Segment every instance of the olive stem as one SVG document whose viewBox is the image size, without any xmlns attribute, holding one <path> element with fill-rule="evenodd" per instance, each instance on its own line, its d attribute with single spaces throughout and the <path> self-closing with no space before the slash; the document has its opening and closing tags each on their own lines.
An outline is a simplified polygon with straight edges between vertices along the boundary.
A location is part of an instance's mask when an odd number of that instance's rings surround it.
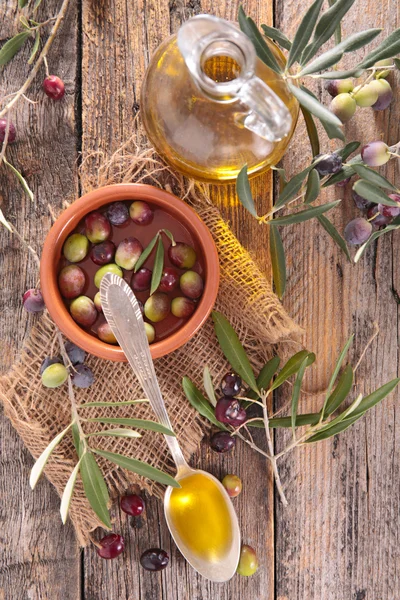
<svg viewBox="0 0 400 600">
<path fill-rule="evenodd" d="M 263 405 L 263 416 L 265 427 L 265 432 L 271 460 L 276 486 L 282 502 L 284 506 L 288 506 L 288 502 L 284 493 L 277 466 L 277 462 L 276 458 L 274 454 L 274 449 L 269 427 L 269 421 L 267 405 L 266 401 L 270 391 L 265 392 L 263 389 L 261 396 L 261 398 Z"/>
<path fill-rule="evenodd" d="M 271 461 L 272 460 L 270 455 L 261 449 L 253 442 L 247 439 L 240 433 L 236 430 L 231 434 L 238 437 L 244 442 L 248 445 L 266 458 Z"/>
<path fill-rule="evenodd" d="M 23 246 L 30 252 L 34 259 L 38 267 L 40 267 L 40 259 L 37 253 L 25 240 L 19 233 L 15 227 L 10 223 L 9 224 L 10 226 L 13 234 L 17 237 Z"/>
<path fill-rule="evenodd" d="M 5 152 L 7 147 L 11 122 L 9 115 L 7 115 L 6 120 L 6 128 L 4 133 L 5 135 L 2 145 L 2 147 L 0 155 L 0 162 L 2 162 L 5 156 Z"/>
<path fill-rule="evenodd" d="M 63 3 L 52 28 L 48 38 L 32 70 L 24 83 L 14 96 L 0 112 L 0 118 L 4 117 L 13 106 L 28 89 L 36 76 L 42 63 L 47 55 L 63 19 L 64 19 L 70 0 L 63 0 Z"/>
<path fill-rule="evenodd" d="M 86 437 L 82 428 L 81 421 L 79 415 L 74 392 L 72 384 L 71 376 L 69 374 L 68 379 L 68 392 L 71 404 L 72 419 L 77 425 L 80 434 L 80 438 L 83 443 L 86 451 L 87 444 Z M 65 367 L 68 368 L 71 363 L 70 362 L 60 330 L 57 329 L 57 337 L 61 353 Z"/>
</svg>

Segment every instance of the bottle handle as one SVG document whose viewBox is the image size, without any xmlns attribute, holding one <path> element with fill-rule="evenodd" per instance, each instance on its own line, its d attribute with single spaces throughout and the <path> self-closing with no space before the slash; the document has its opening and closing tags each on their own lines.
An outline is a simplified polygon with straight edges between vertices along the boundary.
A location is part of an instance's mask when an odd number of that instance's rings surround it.
<svg viewBox="0 0 400 600">
<path fill-rule="evenodd" d="M 237 92 L 237 98 L 251 110 L 248 113 L 242 114 L 241 122 L 244 127 L 271 142 L 278 142 L 288 135 L 291 129 L 292 123 L 292 118 L 289 110 L 279 97 L 270 87 L 257 77 L 253 75 L 253 78 L 247 80 Z"/>
<path fill-rule="evenodd" d="M 290 112 L 284 103 L 274 91 L 263 81 L 255 75 L 256 61 L 256 54 L 254 46 L 250 39 L 234 25 L 222 19 L 209 15 L 197 15 L 184 23 L 178 31 L 177 40 L 178 47 L 183 57 L 194 82 L 204 95 L 215 102 L 231 102 L 240 99 L 242 106 L 242 110 L 237 116 L 237 124 L 272 142 L 277 142 L 284 138 L 290 131 L 292 124 L 292 118 Z M 239 76 L 229 81 L 216 82 L 205 75 L 202 66 L 206 59 L 218 55 L 229 56 L 239 64 L 241 70 Z"/>
</svg>

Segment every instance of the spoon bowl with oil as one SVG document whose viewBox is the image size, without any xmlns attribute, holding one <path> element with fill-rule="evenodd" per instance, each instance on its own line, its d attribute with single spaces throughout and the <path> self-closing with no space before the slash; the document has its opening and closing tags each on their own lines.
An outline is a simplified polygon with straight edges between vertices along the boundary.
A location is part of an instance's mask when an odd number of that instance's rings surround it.
<svg viewBox="0 0 400 600">
<path fill-rule="evenodd" d="M 177 546 L 189 564 L 205 578 L 218 582 L 228 581 L 236 571 L 240 553 L 240 532 L 237 517 L 230 498 L 220 481 L 206 471 L 191 468 L 186 462 L 176 437 L 164 435 L 177 469 L 176 480 L 181 487 L 167 487 L 164 498 L 164 511 L 169 530 Z M 103 278 L 100 287 L 101 304 L 105 316 L 119 344 L 123 350 L 149 401 L 160 423 L 172 430 L 172 428 L 159 386 L 150 352 L 141 311 L 135 296 L 127 283 L 121 278 L 108 272 Z"/>
</svg>

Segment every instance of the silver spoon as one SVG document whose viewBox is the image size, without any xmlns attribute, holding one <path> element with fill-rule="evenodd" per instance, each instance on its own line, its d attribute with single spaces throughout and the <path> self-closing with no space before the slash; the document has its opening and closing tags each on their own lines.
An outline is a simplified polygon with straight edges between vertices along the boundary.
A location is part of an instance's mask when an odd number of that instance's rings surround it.
<svg viewBox="0 0 400 600">
<path fill-rule="evenodd" d="M 240 551 L 240 532 L 237 517 L 230 499 L 224 487 L 213 475 L 204 471 L 192 468 L 187 464 L 176 437 L 164 435 L 177 469 L 176 480 L 181 484 L 181 489 L 167 487 L 164 498 L 164 511 L 169 530 L 177 546 L 191 566 L 203 576 L 213 581 L 223 582 L 229 580 L 236 572 Z M 101 280 L 100 291 L 101 303 L 104 314 L 142 387 L 160 423 L 172 429 L 158 383 L 148 343 L 141 311 L 137 300 L 128 284 L 115 274 L 107 273 Z M 183 512 L 188 502 L 191 506 L 193 521 Z"/>
</svg>

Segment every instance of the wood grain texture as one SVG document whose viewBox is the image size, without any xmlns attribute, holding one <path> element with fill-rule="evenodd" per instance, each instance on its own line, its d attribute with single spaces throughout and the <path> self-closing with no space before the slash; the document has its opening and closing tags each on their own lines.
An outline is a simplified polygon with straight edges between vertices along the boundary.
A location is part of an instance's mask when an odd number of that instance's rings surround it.
<svg viewBox="0 0 400 600">
<path fill-rule="evenodd" d="M 0 193 L 2 210 L 23 236 L 39 250 L 51 224 L 48 203 L 57 211 L 61 208 L 62 200 L 77 189 L 76 162 L 77 156 L 74 109 L 77 51 L 77 11 L 72 4 L 48 58 L 51 71 L 62 77 L 66 85 L 66 95 L 62 102 L 56 103 L 50 101 L 41 90 L 41 80 L 46 76 L 43 69 L 29 92 L 29 97 L 39 103 L 33 106 L 22 100 L 11 115 L 17 129 L 17 141 L 7 149 L 8 159 L 25 175 L 35 194 L 35 200 L 31 204 L 11 172 L 0 166 Z M 0 462 L 0 600 L 78 600 L 80 592 L 80 560 L 73 530 L 70 526 L 64 528 L 59 518 L 59 500 L 48 481 L 42 480 L 33 494 L 28 483 L 32 460 L 6 418 L 2 414 L 0 424 L 1 455 Z M 36 284 L 38 275 L 35 263 L 2 226 L 0 232 L 0 264 L 3 281 L 0 299 L 0 362 L 2 370 L 6 370 L 14 360 L 35 319 L 23 310 L 21 300 L 23 292 Z M 15 91 L 24 83 L 29 71 L 27 63 L 30 48 L 26 48 L 0 73 L 0 97 Z M 5 19 L 0 21 L 0 40 L 5 40 L 15 33 L 18 20 L 16 2 L 9 0 L 2 2 L 1 15 L 5 8 Z M 46 0 L 38 18 L 56 14 L 60 1 Z"/>
<path fill-rule="evenodd" d="M 284 460 L 281 471 L 289 502 L 287 510 L 278 501 L 276 515 L 276 599 L 339 600 L 394 600 L 400 596 L 399 565 L 399 489 L 398 485 L 400 436 L 397 404 L 400 396 L 398 391 L 345 433 L 323 443 L 300 449 Z M 351 332 L 355 332 L 355 342 L 350 354 L 351 363 L 355 364 L 373 330 L 373 323 L 378 322 L 380 333 L 356 374 L 356 393 L 367 393 L 398 375 L 399 304 L 393 291 L 399 288 L 400 238 L 389 234 L 372 246 L 357 266 L 349 264 L 316 222 L 309 223 L 283 228 L 284 243 L 289 261 L 288 287 L 284 303 L 289 311 L 306 330 L 306 346 L 317 353 L 318 359 L 305 388 L 311 391 L 324 388 L 336 357 Z M 356 116 L 346 127 L 348 141 L 356 139 L 364 143 L 381 138 L 391 143 L 399 141 L 399 103 L 395 102 L 386 113 L 375 113 L 370 109 L 358 109 Z M 390 1 L 376 2 L 366 0 L 355 3 L 345 22 L 344 36 L 367 27 L 382 27 L 387 34 L 399 25 L 398 7 Z M 300 126 L 285 165 L 291 174 L 303 167 L 310 158 L 304 127 Z M 349 220 L 357 215 L 349 190 L 331 189 L 322 196 L 323 202 L 342 197 L 344 202 L 333 218 L 340 231 Z M 286 0 L 277 4 L 276 23 L 289 35 L 293 34 L 301 16 L 296 0 Z M 300 411 L 317 410 L 322 399 L 303 395 Z M 399 185 L 398 172 L 391 163 L 386 174 Z M 327 104 L 330 98 L 318 83 L 314 89 Z M 279 447 L 287 440 L 287 434 L 276 435 Z M 335 149 L 337 142 L 326 142 L 322 149 Z M 390 78 L 398 94 L 398 75 Z M 347 58 L 346 67 L 354 63 Z"/>
<path fill-rule="evenodd" d="M 204 443 L 203 449 L 192 460 L 193 465 L 209 470 L 217 476 L 236 471 L 243 479 L 244 493 L 235 501 L 245 541 L 259 549 L 262 565 L 256 576 L 249 580 L 236 577 L 227 585 L 211 584 L 200 577 L 187 565 L 171 540 L 163 517 L 162 506 L 158 501 L 148 498 L 144 525 L 139 531 L 131 526 L 125 515 L 116 514 L 116 529 L 122 532 L 127 541 L 128 551 L 125 561 L 109 563 L 99 560 L 93 548 L 85 551 L 84 589 L 88 599 L 97 600 L 161 598 L 165 600 L 227 600 L 233 598 L 251 598 L 255 600 L 272 600 L 274 595 L 273 532 L 273 489 L 270 476 L 264 460 L 246 448 L 238 447 L 233 457 L 220 457 L 213 454 Z M 83 107 L 82 129 L 83 155 L 100 150 L 107 156 L 120 145 L 133 131 L 135 116 L 139 108 L 141 80 L 151 55 L 160 42 L 176 30 L 184 19 L 203 12 L 210 12 L 232 20 L 236 19 L 238 2 L 225 1 L 186 4 L 164 0 L 149 3 L 140 1 L 132 5 L 113 0 L 109 4 L 83 3 L 82 103 Z M 260 227 L 237 203 L 233 188 L 214 187 L 213 197 L 243 242 L 257 258 L 259 263 L 269 273 L 267 230 Z M 160 574 L 150 574 L 143 571 L 138 562 L 141 552 L 152 546 L 166 548 L 170 553 L 172 566 Z M 254 19 L 260 22 L 272 22 L 272 6 L 270 2 L 260 4 L 253 0 L 247 6 Z M 272 196 L 271 178 L 268 174 L 255 183 L 255 192 L 266 208 L 270 204 Z"/>
</svg>

